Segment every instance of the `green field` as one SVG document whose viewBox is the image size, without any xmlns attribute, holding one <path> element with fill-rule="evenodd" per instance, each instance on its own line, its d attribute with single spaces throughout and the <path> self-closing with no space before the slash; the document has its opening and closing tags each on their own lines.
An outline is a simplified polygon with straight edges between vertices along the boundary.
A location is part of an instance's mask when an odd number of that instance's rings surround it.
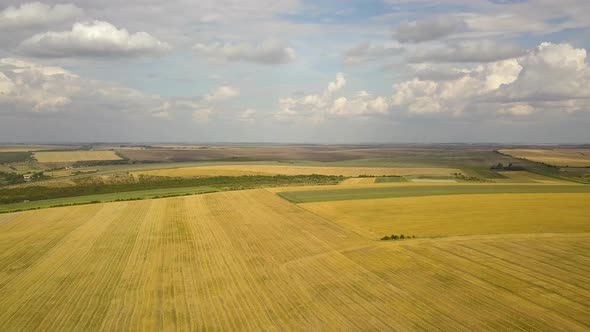
<svg viewBox="0 0 590 332">
<path fill-rule="evenodd" d="M 279 193 L 280 196 L 294 203 L 320 202 L 329 201 L 371 199 L 403 197 L 445 195 L 474 194 L 528 193 L 590 193 L 590 186 L 572 185 L 498 185 L 494 184 L 482 185 L 458 185 L 446 184 L 444 185 L 417 185 L 363 188 L 343 189 L 309 190 L 283 192 Z"/>
<path fill-rule="evenodd" d="M 0 205 L 0 213 L 5 213 L 15 211 L 20 211 L 61 206 L 97 203 L 131 200 L 149 199 L 154 198 L 177 196 L 199 194 L 219 191 L 219 189 L 210 187 L 189 187 L 187 188 L 173 188 L 146 190 L 114 193 L 79 196 L 43 200 Z"/>
<path fill-rule="evenodd" d="M 375 183 L 392 183 L 407 182 L 406 178 L 405 178 L 401 176 L 385 176 L 383 177 L 378 177 L 375 179 Z"/>
</svg>

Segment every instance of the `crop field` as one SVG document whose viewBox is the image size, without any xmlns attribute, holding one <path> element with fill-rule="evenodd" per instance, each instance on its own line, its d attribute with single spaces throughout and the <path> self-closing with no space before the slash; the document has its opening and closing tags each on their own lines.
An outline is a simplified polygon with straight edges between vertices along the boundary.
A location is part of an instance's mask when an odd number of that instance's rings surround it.
<svg viewBox="0 0 590 332">
<path fill-rule="evenodd" d="M 58 152 L 35 152 L 33 155 L 39 162 L 44 163 L 71 163 L 81 161 L 89 161 L 112 160 L 119 160 L 123 159 L 112 151 L 60 151 Z"/>
<path fill-rule="evenodd" d="M 529 172 L 525 171 L 509 171 L 505 172 L 498 172 L 508 178 L 512 182 L 536 183 L 555 184 L 571 184 L 571 182 L 550 177 L 539 174 Z"/>
<path fill-rule="evenodd" d="M 175 198 L 66 207 L 0 215 L 0 330 L 267 330 L 477 330 L 588 330 L 590 326 L 590 269 L 590 233 L 469 236 L 399 241 L 374 241 L 291 203 L 266 190 L 247 190 Z M 585 232 L 588 228 L 571 226 L 568 231 Z"/>
<path fill-rule="evenodd" d="M 513 156 L 517 158 L 522 158 L 551 165 L 558 166 L 581 167 L 590 167 L 590 149 L 505 149 L 503 150 L 499 150 L 501 153 Z"/>
<path fill-rule="evenodd" d="M 429 237 L 464 235 L 537 233 L 590 232 L 590 211 L 588 207 L 590 197 L 590 193 L 560 194 L 549 193 L 539 194 L 498 194 L 480 195 L 476 194 L 464 195 L 432 196 L 340 201 L 299 204 L 300 206 L 366 237 L 377 239 L 390 234 L 406 234 Z"/>
<path fill-rule="evenodd" d="M 284 198 L 295 203 L 323 202 L 332 201 L 373 199 L 426 196 L 451 195 L 478 194 L 499 194 L 522 193 L 590 193 L 590 186 L 576 185 L 511 184 L 449 184 L 441 183 L 437 184 L 423 183 L 424 184 L 403 183 L 393 184 L 376 184 L 372 186 L 329 187 L 301 188 L 294 188 L 291 190 L 274 189 Z"/>
<path fill-rule="evenodd" d="M 358 177 L 354 178 L 349 178 L 344 180 L 339 184 L 343 185 L 347 185 L 364 184 L 371 184 L 375 183 L 376 179 L 377 178 L 371 177 Z"/>
<path fill-rule="evenodd" d="M 184 177 L 207 176 L 228 176 L 251 175 L 309 175 L 313 174 L 326 175 L 357 176 L 362 175 L 373 176 L 396 175 L 449 175 L 460 170 L 447 168 L 390 168 L 384 167 L 380 168 L 376 167 L 332 167 L 308 166 L 258 165 L 248 164 L 246 165 L 221 165 L 158 170 L 140 172 L 139 174 L 155 176 Z"/>
</svg>

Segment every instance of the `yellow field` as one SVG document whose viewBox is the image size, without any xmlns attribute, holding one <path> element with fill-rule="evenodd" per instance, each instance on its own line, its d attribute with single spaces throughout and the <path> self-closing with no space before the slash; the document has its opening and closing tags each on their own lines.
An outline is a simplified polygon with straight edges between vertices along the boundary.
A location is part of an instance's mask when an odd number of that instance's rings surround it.
<svg viewBox="0 0 590 332">
<path fill-rule="evenodd" d="M 545 330 L 572 330 L 587 331 L 590 327 L 590 269 L 590 233 L 485 236 L 397 241 L 373 241 L 290 203 L 265 190 L 251 190 L 175 198 L 58 208 L 0 215 L 0 330 L 296 330 Z M 587 231 L 587 226 L 573 225 L 571 212 L 554 220 L 564 225 L 562 231 Z M 576 209 L 577 196 L 559 202 Z M 538 231 L 534 223 L 529 223 L 531 232 Z"/>
<path fill-rule="evenodd" d="M 557 166 L 584 167 L 590 166 L 590 149 L 505 149 L 503 150 L 498 150 L 502 153 L 510 155 L 519 158 L 524 158 L 529 160 Z"/>
<path fill-rule="evenodd" d="M 573 182 L 549 177 L 525 171 L 508 171 L 504 172 L 498 172 L 501 174 L 517 182 L 531 182 L 547 184 L 574 184 Z"/>
<path fill-rule="evenodd" d="M 375 183 L 375 178 L 369 177 L 363 177 L 361 178 L 349 178 L 344 180 L 339 184 L 342 185 L 346 185 L 367 184 L 371 184 Z"/>
<path fill-rule="evenodd" d="M 229 176 L 252 175 L 309 175 L 313 174 L 326 175 L 358 176 L 361 175 L 378 176 L 389 175 L 450 175 L 451 173 L 460 172 L 460 170 L 447 168 L 387 168 L 365 167 L 332 167 L 310 166 L 258 165 L 225 165 L 192 167 L 135 172 L 139 174 L 158 176 L 183 177 L 208 176 Z"/>
<path fill-rule="evenodd" d="M 588 205 L 590 194 L 544 194 L 482 194 L 413 197 L 309 203 L 299 204 L 304 208 L 366 237 L 376 239 L 393 234 L 409 234 L 421 237 L 487 234 L 582 232 L 590 232 L 590 212 Z"/>
<path fill-rule="evenodd" d="M 80 161 L 89 161 L 112 160 L 118 160 L 122 159 L 112 151 L 61 151 L 57 152 L 36 152 L 32 155 L 40 162 L 45 163 L 68 163 Z"/>
</svg>

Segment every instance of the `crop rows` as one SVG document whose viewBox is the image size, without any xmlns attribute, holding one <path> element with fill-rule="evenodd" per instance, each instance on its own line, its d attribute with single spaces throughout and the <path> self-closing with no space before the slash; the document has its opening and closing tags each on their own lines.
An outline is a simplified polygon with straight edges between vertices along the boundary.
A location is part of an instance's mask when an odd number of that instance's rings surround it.
<svg viewBox="0 0 590 332">
<path fill-rule="evenodd" d="M 590 235 L 574 235 L 466 238 L 431 240 L 425 239 L 397 242 L 372 241 L 290 203 L 265 190 L 249 190 L 176 198 L 58 208 L 0 215 L 0 330 L 250 330 L 271 329 L 396 330 L 423 329 L 480 330 L 484 328 L 553 330 L 558 329 L 582 330 L 590 328 L 588 299 Z"/>
</svg>

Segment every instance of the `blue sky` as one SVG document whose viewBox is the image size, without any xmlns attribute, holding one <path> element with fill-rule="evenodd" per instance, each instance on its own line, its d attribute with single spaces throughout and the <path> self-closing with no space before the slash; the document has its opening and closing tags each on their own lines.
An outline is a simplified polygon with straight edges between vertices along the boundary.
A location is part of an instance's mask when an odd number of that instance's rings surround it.
<svg viewBox="0 0 590 332">
<path fill-rule="evenodd" d="M 476 1 L 466 0 L 331 0 L 322 1 L 280 0 L 125 1 L 103 0 L 100 5 L 80 0 L 35 2 L 0 0 L 0 123 L 0 142 L 112 141 L 183 141 L 188 142 L 237 141 L 329 143 L 402 142 L 590 142 L 590 71 L 586 52 L 590 47 L 590 2 L 581 0 Z"/>
</svg>

